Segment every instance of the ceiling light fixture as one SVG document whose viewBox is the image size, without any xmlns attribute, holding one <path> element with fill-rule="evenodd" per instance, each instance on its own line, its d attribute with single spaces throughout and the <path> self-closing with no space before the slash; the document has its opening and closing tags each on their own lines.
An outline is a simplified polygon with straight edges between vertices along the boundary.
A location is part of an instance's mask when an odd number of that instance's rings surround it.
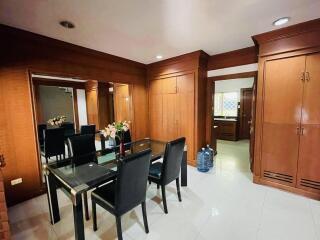
<svg viewBox="0 0 320 240">
<path fill-rule="evenodd" d="M 274 27 L 275 26 L 279 26 L 285 24 L 289 21 L 290 18 L 288 17 L 284 17 L 280 18 L 273 22 Z"/>
<path fill-rule="evenodd" d="M 72 22 L 68 21 L 64 20 L 66 21 L 61 21 L 59 22 L 61 26 L 65 27 L 63 28 L 71 29 L 75 28 L 75 26 Z"/>
<path fill-rule="evenodd" d="M 157 59 L 161 59 L 164 58 L 160 55 L 157 55 L 156 57 Z"/>
</svg>

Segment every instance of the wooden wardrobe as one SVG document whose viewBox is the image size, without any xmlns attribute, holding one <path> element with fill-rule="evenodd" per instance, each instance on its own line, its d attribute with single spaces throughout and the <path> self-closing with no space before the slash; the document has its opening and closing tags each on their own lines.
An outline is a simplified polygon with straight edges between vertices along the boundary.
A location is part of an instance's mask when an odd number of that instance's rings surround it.
<svg viewBox="0 0 320 240">
<path fill-rule="evenodd" d="M 312 22 L 296 25 L 285 29 L 285 37 L 278 37 L 283 34 L 281 30 L 253 37 L 259 44 L 259 72 L 258 85 L 255 157 L 254 182 L 266 184 L 315 198 L 320 200 L 320 47 L 320 21 Z"/>
<path fill-rule="evenodd" d="M 194 159 L 194 132 L 195 128 L 194 119 L 194 112 L 195 102 L 194 98 L 195 80 L 194 73 L 189 73 L 172 77 L 156 79 L 151 80 L 149 86 L 149 98 L 150 120 L 150 134 L 151 138 L 166 141 L 170 141 L 180 137 L 186 137 L 186 142 L 188 149 L 188 159 Z"/>
</svg>

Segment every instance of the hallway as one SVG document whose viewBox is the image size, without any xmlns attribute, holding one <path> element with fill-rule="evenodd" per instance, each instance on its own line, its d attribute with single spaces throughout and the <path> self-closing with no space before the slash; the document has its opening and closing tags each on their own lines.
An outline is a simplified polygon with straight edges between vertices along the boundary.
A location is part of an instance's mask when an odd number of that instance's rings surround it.
<svg viewBox="0 0 320 240">
<path fill-rule="evenodd" d="M 217 146 L 216 165 L 216 169 L 221 171 L 225 171 L 250 172 L 249 149 L 249 140 L 232 141 L 218 140 L 217 141 Z"/>
</svg>

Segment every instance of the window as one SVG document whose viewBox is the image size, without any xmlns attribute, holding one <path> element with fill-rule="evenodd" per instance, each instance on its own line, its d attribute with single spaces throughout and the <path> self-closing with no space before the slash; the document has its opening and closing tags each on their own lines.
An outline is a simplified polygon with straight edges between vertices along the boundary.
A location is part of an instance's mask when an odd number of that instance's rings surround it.
<svg viewBox="0 0 320 240">
<path fill-rule="evenodd" d="M 214 98 L 214 115 L 217 116 L 237 116 L 238 97 L 238 93 L 236 92 L 226 92 L 224 93 L 215 93 Z"/>
</svg>

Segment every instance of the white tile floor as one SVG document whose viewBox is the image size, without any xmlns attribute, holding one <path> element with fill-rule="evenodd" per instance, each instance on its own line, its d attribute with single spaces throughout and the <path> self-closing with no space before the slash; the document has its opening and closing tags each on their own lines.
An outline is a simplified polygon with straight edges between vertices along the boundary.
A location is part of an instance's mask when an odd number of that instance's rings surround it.
<svg viewBox="0 0 320 240">
<path fill-rule="evenodd" d="M 248 141 L 241 141 L 237 143 L 224 141 L 218 141 L 218 153 L 216 161 L 216 170 L 205 174 L 199 172 L 193 167 L 188 168 L 188 174 L 189 180 L 187 188 L 182 188 L 182 203 L 178 202 L 174 184 L 169 185 L 167 193 L 169 215 L 164 215 L 162 207 L 160 193 L 153 184 L 149 187 L 147 193 L 147 211 L 150 231 L 149 235 L 144 233 L 142 217 L 140 206 L 123 217 L 123 239 L 136 240 L 151 239 L 158 240 L 162 239 L 205 240 L 227 240 L 231 239 L 244 240 L 256 239 L 261 240 L 320 240 L 320 202 L 268 187 L 253 184 L 248 162 Z M 53 226 L 49 223 L 47 197 L 43 195 L 15 206 L 9 209 L 9 215 L 13 239 L 73 239 L 73 218 L 70 200 L 63 193 L 59 191 L 61 221 Z M 87 239 L 116 239 L 115 220 L 113 216 L 98 207 L 98 231 L 93 233 L 91 220 L 85 223 L 85 233 Z"/>
</svg>

